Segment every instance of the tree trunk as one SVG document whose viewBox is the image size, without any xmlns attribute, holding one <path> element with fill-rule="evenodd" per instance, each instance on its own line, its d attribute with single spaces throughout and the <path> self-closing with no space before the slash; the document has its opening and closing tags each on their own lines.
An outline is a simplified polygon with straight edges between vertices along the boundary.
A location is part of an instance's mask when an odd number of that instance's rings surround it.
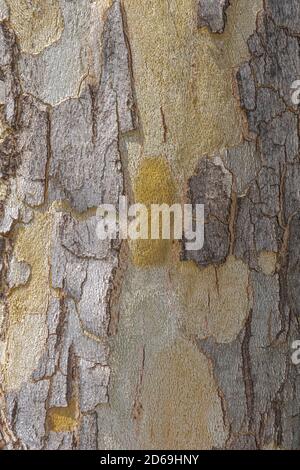
<svg viewBox="0 0 300 470">
<path fill-rule="evenodd" d="M 300 297 L 300 208 L 299 111 L 295 81 L 300 80 L 300 9 L 299 0 L 141 0 L 32 0 L 1 0 L 0 5 L 0 212 L 1 287 L 0 310 L 0 441 L 5 449 L 300 449 L 300 366 L 292 359 L 294 342 L 300 339 L 299 323 Z M 130 203 L 155 204 L 185 202 L 205 205 L 205 241 L 202 250 L 188 251 L 184 241 L 155 240 L 101 241 L 96 237 L 97 207 L 104 202 L 117 206 L 120 195 L 126 195 Z"/>
</svg>

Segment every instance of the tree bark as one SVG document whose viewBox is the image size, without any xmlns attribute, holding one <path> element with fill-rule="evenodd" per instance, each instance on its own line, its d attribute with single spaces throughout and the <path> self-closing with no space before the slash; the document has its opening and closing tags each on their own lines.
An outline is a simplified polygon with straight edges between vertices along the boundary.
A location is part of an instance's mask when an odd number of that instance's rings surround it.
<svg viewBox="0 0 300 470">
<path fill-rule="evenodd" d="M 300 79 L 300 9 L 299 0 L 113 0 L 50 1 L 2 0 L 0 4 L 0 238 L 1 265 L 0 336 L 0 441 L 3 449 L 300 449 L 300 368 L 292 360 L 292 343 L 300 339 L 299 317 L 300 303 L 300 211 L 299 108 L 294 99 L 294 82 Z M 120 195 L 126 195 L 130 203 L 188 203 L 205 205 L 205 241 L 202 250 L 188 251 L 184 241 L 154 240 L 99 241 L 96 231 L 98 206 L 103 203 L 117 205 Z"/>
</svg>

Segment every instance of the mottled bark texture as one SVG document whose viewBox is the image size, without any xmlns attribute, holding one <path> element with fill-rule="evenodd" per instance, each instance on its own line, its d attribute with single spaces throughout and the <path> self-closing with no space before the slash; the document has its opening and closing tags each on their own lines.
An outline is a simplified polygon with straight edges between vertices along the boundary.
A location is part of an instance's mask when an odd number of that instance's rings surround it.
<svg viewBox="0 0 300 470">
<path fill-rule="evenodd" d="M 300 8 L 296 1 L 281 2 L 274 0 L 266 0 L 265 11 L 260 12 L 257 19 L 257 30 L 248 40 L 251 57 L 249 63 L 243 64 L 237 72 L 240 101 L 247 120 L 247 139 L 255 143 L 249 152 L 249 142 L 242 144 L 239 149 L 227 150 L 223 163 L 233 175 L 232 194 L 224 198 L 224 191 L 215 190 L 212 197 L 209 189 L 202 195 L 203 181 L 208 179 L 207 168 L 198 169 L 198 174 L 190 179 L 191 197 L 192 202 L 204 200 L 209 211 L 207 250 L 194 254 L 194 258 L 200 266 L 224 260 L 224 249 L 228 246 L 230 215 L 228 197 L 231 197 L 232 210 L 231 245 L 233 254 L 246 262 L 251 270 L 250 280 L 253 298 L 253 306 L 243 329 L 235 341 L 225 345 L 220 345 L 210 338 L 199 342 L 199 347 L 211 357 L 226 409 L 224 417 L 230 429 L 227 446 L 231 448 L 261 448 L 271 440 L 278 446 L 288 449 L 297 449 L 300 445 L 300 421 L 299 408 L 300 378 L 289 357 L 290 345 L 294 338 L 299 336 L 299 272 L 298 259 L 299 197 L 294 195 L 299 182 L 299 125 L 298 110 L 291 100 L 291 85 L 300 72 L 300 50 L 297 36 L 300 32 Z M 265 252 L 277 254 L 273 277 L 260 268 L 259 256 Z M 225 175 L 215 177 L 216 189 L 224 184 Z M 220 224 L 223 230 L 211 228 L 211 224 Z M 211 161 L 210 165 L 217 172 L 219 167 Z M 252 164 L 246 169 L 250 157 Z M 241 178 L 246 180 L 241 188 Z"/>
<path fill-rule="evenodd" d="M 38 2 L 0 1 L 0 242 L 1 266 L 0 329 L 0 446 L 9 449 L 134 449 L 138 448 L 201 449 L 300 449 L 300 369 L 291 362 L 291 343 L 300 338 L 300 211 L 299 108 L 291 100 L 291 86 L 300 76 L 300 5 L 298 0 L 229 0 L 97 0 Z M 136 243 L 98 240 L 96 233 L 96 209 L 102 202 L 117 205 L 119 196 L 126 194 L 132 202 L 171 204 L 176 201 L 205 204 L 205 244 L 200 251 L 187 251 L 184 244 L 158 240 Z"/>
<path fill-rule="evenodd" d="M 103 62 L 101 80 L 85 87 L 78 97 L 67 99 L 53 108 L 30 94 L 17 94 L 17 48 L 14 34 L 6 21 L 1 24 L 1 63 L 8 99 L 4 107 L 5 124 L 10 125 L 10 134 L 2 143 L 3 179 L 10 182 L 10 195 L 4 207 L 1 229 L 7 245 L 21 223 L 35 224 L 36 218 L 41 218 L 41 226 L 49 225 L 50 248 L 47 278 L 56 295 L 48 295 L 45 305 L 29 305 L 30 314 L 41 315 L 35 308 L 46 309 L 44 345 L 35 368 L 26 381 L 20 382 L 18 376 L 14 377 L 20 386 L 16 388 L 14 383 L 5 393 L 5 407 L 2 434 L 9 447 L 46 448 L 96 447 L 97 427 L 95 407 L 108 402 L 107 389 L 109 379 L 107 333 L 109 318 L 107 302 L 114 270 L 118 267 L 118 243 L 113 248 L 109 242 L 100 243 L 96 235 L 96 217 L 93 213 L 85 215 L 86 211 L 94 208 L 104 201 L 116 205 L 123 190 L 123 178 L 118 144 L 120 133 L 134 129 L 134 117 L 129 56 L 124 34 L 122 12 L 118 1 L 108 11 L 103 33 Z M 26 275 L 27 265 L 17 261 L 6 251 L 8 270 L 8 289 L 30 282 L 30 274 Z M 25 305 L 16 305 L 9 300 L 4 304 L 3 335 L 9 335 L 14 324 L 23 320 L 27 313 Z M 60 209 L 51 213 L 46 211 L 54 201 L 64 201 Z M 36 289 L 46 289 L 40 277 L 41 273 L 37 272 Z M 12 382 L 12 364 L 6 371 L 8 383 Z M 38 232 L 29 243 L 48 243 L 47 239 L 37 241 Z M 79 413 L 78 432 L 74 433 Z M 63 209 L 68 202 L 70 211 Z M 32 343 L 40 341 L 33 336 Z M 36 275 L 31 271 L 31 279 Z"/>
<path fill-rule="evenodd" d="M 230 4 L 230 0 L 199 0 L 198 22 L 199 27 L 208 26 L 212 32 L 222 33 L 224 30 L 226 19 L 226 10 Z"/>
</svg>

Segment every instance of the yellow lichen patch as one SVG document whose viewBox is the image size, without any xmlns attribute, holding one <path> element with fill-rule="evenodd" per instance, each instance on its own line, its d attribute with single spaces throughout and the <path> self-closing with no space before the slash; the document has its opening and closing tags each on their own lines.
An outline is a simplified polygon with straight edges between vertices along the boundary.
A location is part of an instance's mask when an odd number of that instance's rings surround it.
<svg viewBox="0 0 300 470">
<path fill-rule="evenodd" d="M 151 218 L 150 214 L 151 204 L 165 204 L 172 205 L 175 201 L 175 188 L 173 179 L 169 168 L 165 159 L 161 157 L 155 158 L 147 158 L 143 160 L 138 170 L 137 176 L 134 183 L 134 188 L 135 202 L 144 204 L 147 208 L 149 213 L 148 224 L 148 229 L 149 239 L 145 240 L 143 239 L 132 241 L 131 245 L 132 251 L 132 259 L 134 264 L 141 267 L 152 266 L 164 264 L 169 254 L 170 240 L 164 240 L 160 239 L 156 240 L 151 240 Z"/>
<path fill-rule="evenodd" d="M 72 399 L 67 407 L 59 407 L 51 408 L 48 412 L 47 419 L 47 423 L 50 431 L 57 432 L 71 432 L 75 430 L 78 425 L 78 409 L 77 404 L 75 399 Z"/>
<path fill-rule="evenodd" d="M 208 360 L 195 345 L 179 338 L 174 344 L 156 356 L 149 369 L 145 373 L 143 388 L 142 402 L 144 417 L 142 434 L 143 448 L 158 449 L 209 449 L 214 446 L 218 447 L 225 443 L 226 435 L 223 424 L 221 404 Z"/>
<path fill-rule="evenodd" d="M 44 49 L 60 39 L 64 25 L 62 16 L 58 0 L 30 0 L 5 0 L 10 9 L 10 21 L 18 37 L 22 51 L 26 53 L 37 54 L 44 50 Z"/>
<path fill-rule="evenodd" d="M 179 299 L 183 307 L 183 323 L 188 333 L 202 337 L 214 336 L 217 341 L 221 343 L 233 341 L 241 330 L 248 316 L 251 305 L 251 294 L 249 286 L 249 274 L 247 265 L 242 261 L 230 256 L 224 265 L 218 267 L 210 266 L 204 269 L 200 269 L 192 262 L 180 263 L 171 275 Z"/>
<path fill-rule="evenodd" d="M 242 135 L 242 120 L 238 104 L 233 91 L 233 70 L 250 57 L 246 40 L 255 29 L 256 14 L 262 6 L 262 0 L 233 0 L 227 11 L 227 24 L 224 34 L 211 34 L 205 29 L 197 28 L 197 3 L 193 0 L 125 0 L 124 4 L 126 12 L 133 63 L 133 74 L 143 137 L 142 146 L 144 155 L 152 156 L 162 154 L 167 156 L 175 169 L 174 173 L 183 184 L 192 173 L 199 157 L 239 143 Z M 129 154 L 129 160 L 137 156 Z"/>
<path fill-rule="evenodd" d="M 276 269 L 277 258 L 277 254 L 274 252 L 270 252 L 264 251 L 259 253 L 258 263 L 260 267 L 264 274 L 269 275 L 275 274 L 274 273 Z"/>
<path fill-rule="evenodd" d="M 51 233 L 51 224 L 52 218 L 51 213 L 40 214 L 36 212 L 33 222 L 29 225 L 19 228 L 16 236 L 15 249 L 14 254 L 18 261 L 24 261 L 31 266 L 31 276 L 26 285 L 18 287 L 12 290 L 9 296 L 9 310 L 11 322 L 18 322 L 26 315 L 42 315 L 46 313 L 50 293 L 49 280 L 49 264 Z"/>
<path fill-rule="evenodd" d="M 165 159 L 161 157 L 155 158 L 146 158 L 141 164 L 134 184 L 135 200 L 140 203 L 148 205 L 149 204 L 163 204 L 161 203 L 171 204 L 174 202 L 175 194 L 175 188 L 172 176 L 168 165 Z"/>
<path fill-rule="evenodd" d="M 130 247 L 132 251 L 132 256 L 131 258 L 134 265 L 138 267 L 144 268 L 148 267 L 164 265 L 168 259 L 169 251 L 169 242 L 166 240 L 141 240 L 130 241 Z"/>
</svg>

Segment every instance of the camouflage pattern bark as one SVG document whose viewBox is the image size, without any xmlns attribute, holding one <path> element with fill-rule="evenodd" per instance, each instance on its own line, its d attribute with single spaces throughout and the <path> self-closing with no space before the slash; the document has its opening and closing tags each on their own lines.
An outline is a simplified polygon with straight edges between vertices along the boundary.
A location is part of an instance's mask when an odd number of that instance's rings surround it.
<svg viewBox="0 0 300 470">
<path fill-rule="evenodd" d="M 8 0 L 0 2 L 0 241 L 1 265 L 0 332 L 0 446 L 9 449 L 116 449 L 157 448 L 180 449 L 300 449 L 300 369 L 291 362 L 292 342 L 300 338 L 299 242 L 300 212 L 299 107 L 292 102 L 292 83 L 300 77 L 300 8 L 298 0 L 255 0 L 251 6 L 247 0 L 121 0 L 43 1 Z M 184 244 L 165 240 L 100 242 L 96 235 L 96 208 L 103 202 L 116 205 L 124 193 L 130 202 L 155 203 L 191 202 L 205 204 L 205 243 L 202 251 L 187 251 Z"/>
</svg>

